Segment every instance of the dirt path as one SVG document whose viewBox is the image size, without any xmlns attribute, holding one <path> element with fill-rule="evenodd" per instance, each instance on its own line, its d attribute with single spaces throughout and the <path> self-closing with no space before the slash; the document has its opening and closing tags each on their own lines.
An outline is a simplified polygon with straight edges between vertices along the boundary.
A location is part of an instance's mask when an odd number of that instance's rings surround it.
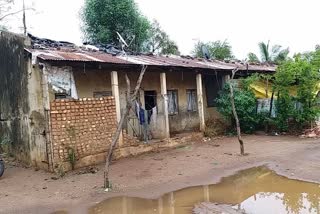
<svg viewBox="0 0 320 214">
<path fill-rule="evenodd" d="M 113 164 L 111 170 L 112 180 L 117 191 L 110 193 L 104 193 L 102 187 L 103 177 L 102 166 L 97 167 L 101 169 L 95 174 L 77 174 L 73 172 L 58 180 L 50 179 L 55 175 L 44 172 L 15 167 L 10 167 L 6 170 L 5 175 L 0 181 L 0 213 L 48 213 L 59 210 L 72 209 L 72 213 L 85 213 L 84 208 L 113 196 L 124 195 L 148 198 L 156 198 L 165 193 L 190 186 L 217 183 L 222 177 L 230 175 L 239 170 L 261 165 L 267 165 L 272 169 L 285 176 L 320 183 L 320 140 L 312 139 L 300 139 L 296 137 L 283 136 L 279 137 L 263 136 L 244 136 L 246 151 L 251 155 L 243 157 L 238 156 L 239 148 L 236 138 L 226 138 L 204 143 L 199 143 L 165 152 L 148 154 L 133 158 L 120 160 Z"/>
</svg>

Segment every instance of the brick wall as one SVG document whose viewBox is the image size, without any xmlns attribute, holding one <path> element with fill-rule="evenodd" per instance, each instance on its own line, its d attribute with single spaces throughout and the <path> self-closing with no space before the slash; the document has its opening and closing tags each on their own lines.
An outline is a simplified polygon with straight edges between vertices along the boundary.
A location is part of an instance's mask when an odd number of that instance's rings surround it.
<svg viewBox="0 0 320 214">
<path fill-rule="evenodd" d="M 93 98 L 74 100 L 62 99 L 64 100 L 56 100 L 51 103 L 51 130 L 52 156 L 54 168 L 57 168 L 59 164 L 69 162 L 69 155 L 73 150 L 77 161 L 89 156 L 103 153 L 107 151 L 112 140 L 112 136 L 116 129 L 116 115 L 115 102 L 113 97 L 108 97 L 106 98 Z"/>
</svg>

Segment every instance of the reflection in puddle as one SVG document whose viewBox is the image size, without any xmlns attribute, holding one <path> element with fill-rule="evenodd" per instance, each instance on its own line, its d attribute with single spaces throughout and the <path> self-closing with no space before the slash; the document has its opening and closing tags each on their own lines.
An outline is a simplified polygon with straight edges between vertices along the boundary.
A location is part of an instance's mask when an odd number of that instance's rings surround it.
<svg viewBox="0 0 320 214">
<path fill-rule="evenodd" d="M 257 213 L 261 214 L 280 213 L 296 214 L 305 213 L 320 213 L 320 186 L 317 184 L 288 179 L 277 174 L 264 167 L 254 168 L 242 171 L 235 175 L 225 178 L 219 183 L 214 185 L 193 187 L 180 190 L 166 194 L 158 199 L 153 200 L 125 197 L 112 198 L 98 204 L 89 210 L 90 214 L 112 214 L 116 213 L 123 214 L 183 214 L 190 213 L 195 204 L 202 202 L 214 202 L 224 204 L 232 204 L 235 208 L 243 209 L 247 213 Z"/>
</svg>

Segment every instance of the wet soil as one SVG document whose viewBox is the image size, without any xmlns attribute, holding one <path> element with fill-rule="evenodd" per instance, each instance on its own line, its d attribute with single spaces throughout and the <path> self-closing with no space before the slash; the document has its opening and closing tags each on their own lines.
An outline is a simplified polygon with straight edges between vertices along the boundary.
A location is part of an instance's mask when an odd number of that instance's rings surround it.
<svg viewBox="0 0 320 214">
<path fill-rule="evenodd" d="M 242 157 L 238 156 L 239 146 L 236 138 L 224 138 L 204 143 L 200 140 L 188 146 L 182 147 L 165 152 L 148 154 L 133 158 L 123 159 L 112 164 L 111 171 L 111 177 L 114 188 L 113 192 L 103 192 L 103 166 L 98 166 L 99 171 L 94 174 L 83 171 L 72 172 L 57 180 L 51 178 L 55 176 L 45 172 L 13 166 L 8 168 L 0 181 L 0 213 L 50 213 L 60 210 L 68 210 L 72 213 L 87 213 L 87 209 L 109 198 L 123 196 L 136 197 L 150 199 L 156 199 L 167 193 L 192 186 L 213 184 L 219 182 L 222 177 L 229 176 L 240 170 L 246 169 L 257 166 L 265 165 L 279 174 L 293 178 L 320 183 L 320 139 L 303 139 L 287 136 L 248 136 L 244 137 L 246 151 L 250 155 Z"/>
<path fill-rule="evenodd" d="M 100 214 L 98 213 L 111 214 L 115 213 L 124 214 L 133 214 L 137 213 L 142 214 L 189 214 L 193 212 L 198 213 L 242 213 L 261 214 L 280 213 L 287 214 L 320 213 L 320 189 L 319 184 L 289 179 L 279 175 L 265 167 L 255 167 L 253 168 L 241 171 L 234 175 L 224 178 L 217 184 L 191 187 L 168 193 L 156 199 L 146 199 L 130 197 L 117 197 L 106 200 L 94 206 L 89 209 L 89 214 Z M 227 211 L 219 211 L 219 205 L 212 206 L 214 203 L 219 204 L 227 204 L 235 206 Z M 204 212 L 194 212 L 201 207 Z M 200 203 L 202 206 L 192 209 Z"/>
</svg>

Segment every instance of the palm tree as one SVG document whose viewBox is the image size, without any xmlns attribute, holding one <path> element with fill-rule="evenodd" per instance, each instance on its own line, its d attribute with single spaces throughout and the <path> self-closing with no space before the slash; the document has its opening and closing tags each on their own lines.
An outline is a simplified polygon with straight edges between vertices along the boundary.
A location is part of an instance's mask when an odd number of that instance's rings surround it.
<svg viewBox="0 0 320 214">
<path fill-rule="evenodd" d="M 282 50 L 282 46 L 278 45 L 273 45 L 271 49 L 270 45 L 270 41 L 266 42 L 268 43 L 260 42 L 258 45 L 260 50 L 260 54 L 261 62 L 268 63 L 277 63 L 277 64 L 287 59 L 289 52 L 289 48 L 283 49 Z M 255 62 L 259 61 L 259 59 L 256 54 L 252 53 L 249 53 L 248 56 L 249 62 Z"/>
</svg>

